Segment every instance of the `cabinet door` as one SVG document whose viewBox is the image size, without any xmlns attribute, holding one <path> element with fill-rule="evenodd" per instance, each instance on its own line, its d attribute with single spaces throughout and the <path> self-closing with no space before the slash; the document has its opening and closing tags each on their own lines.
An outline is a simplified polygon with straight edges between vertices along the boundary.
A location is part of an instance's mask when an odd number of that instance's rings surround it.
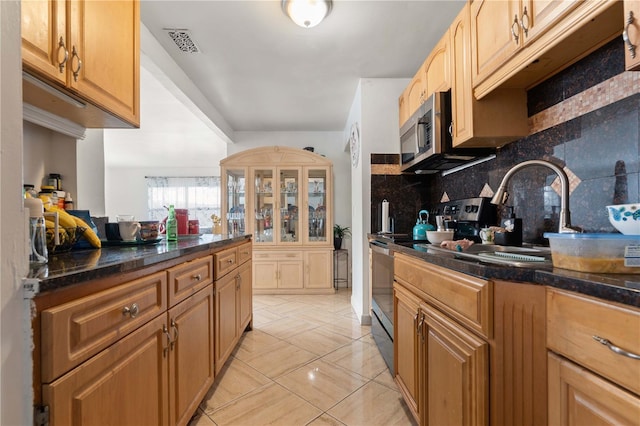
<svg viewBox="0 0 640 426">
<path fill-rule="evenodd" d="M 406 94 L 406 89 L 401 95 L 398 100 L 399 117 L 399 127 L 401 127 L 408 119 L 410 117 L 408 105 Z"/>
<path fill-rule="evenodd" d="M 629 41 L 625 41 L 625 60 L 626 70 L 640 70 L 640 2 L 632 0 L 624 0 L 624 24 L 626 32 Z M 629 50 L 629 45 L 633 45 L 633 49 Z"/>
<path fill-rule="evenodd" d="M 434 48 L 425 62 L 426 88 L 425 98 L 429 96 L 433 93 L 439 91 L 448 91 L 451 87 L 450 67 L 449 48 L 449 32 L 447 30 L 442 38 Z"/>
<path fill-rule="evenodd" d="M 479 83 L 508 59 L 518 48 L 521 44 L 519 24 L 514 21 L 519 14 L 518 1 L 511 0 L 507 1 L 481 0 L 471 3 L 471 11 L 473 70 L 473 84 Z"/>
<path fill-rule="evenodd" d="M 250 224 L 245 223 L 245 210 L 248 208 L 247 203 L 248 199 L 245 191 L 250 189 L 246 184 L 246 168 L 234 168 L 225 170 L 222 176 L 221 186 L 226 189 L 226 195 L 222 199 L 222 211 L 224 216 L 218 224 L 214 220 L 213 230 L 213 234 L 234 235 L 243 234 L 245 231 L 252 232 L 245 227 Z"/>
<path fill-rule="evenodd" d="M 549 405 L 549 425 L 637 425 L 640 417 L 640 399 L 635 395 L 625 391 L 585 369 L 569 361 L 549 352 L 548 363 Z"/>
<path fill-rule="evenodd" d="M 213 286 L 210 285 L 177 305 L 169 311 L 169 333 L 172 337 L 169 353 L 170 361 L 169 365 L 170 389 L 170 425 L 186 425 L 196 410 L 198 405 L 213 383 L 214 377 L 214 317 Z"/>
<path fill-rule="evenodd" d="M 422 65 L 414 76 L 409 85 L 406 92 L 408 107 L 408 112 L 410 117 L 425 101 L 426 85 L 426 76 Z"/>
<path fill-rule="evenodd" d="M 106 109 L 134 124 L 139 126 L 139 38 L 139 4 L 137 0 L 115 1 L 70 0 L 70 16 L 69 66 L 71 73 L 69 84 L 74 90 L 101 107 Z"/>
<path fill-rule="evenodd" d="M 286 261 L 280 261 L 278 268 L 278 288 L 287 289 L 302 289 L 304 286 L 303 261 L 299 260 L 288 260 Z"/>
<path fill-rule="evenodd" d="M 453 146 L 459 145 L 462 142 L 473 137 L 473 99 L 471 83 L 471 61 L 469 49 L 470 43 L 470 30 L 469 7 L 467 3 L 450 28 L 451 33 L 451 49 L 452 91 L 452 128 Z M 501 3 L 503 2 L 485 2 L 487 3 Z"/>
<path fill-rule="evenodd" d="M 305 288 L 323 288 L 321 289 L 331 288 L 333 284 L 332 275 L 332 252 L 329 250 L 324 250 L 320 251 L 309 251 L 304 253 L 305 273 Z"/>
<path fill-rule="evenodd" d="M 419 421 L 420 415 L 418 403 L 420 395 L 418 356 L 419 337 L 418 332 L 419 306 L 420 300 L 399 284 L 394 281 L 394 362 L 395 380 L 416 421 Z"/>
<path fill-rule="evenodd" d="M 145 424 L 152 425 L 169 425 L 169 402 L 168 343 L 162 327 L 166 324 L 166 315 L 160 315 L 142 327 L 52 383 L 43 385 L 43 403 L 50 408 L 50 426 L 77 425 L 127 425 L 136 426 Z"/>
<path fill-rule="evenodd" d="M 278 262 L 274 260 L 272 261 L 254 261 L 253 268 L 253 286 L 257 289 L 273 289 L 277 288 Z"/>
<path fill-rule="evenodd" d="M 560 1 L 538 0 L 522 0 L 519 18 L 523 40 L 524 44 L 534 40 L 561 19 L 567 13 L 581 4 L 584 0 L 566 0 Z"/>
<path fill-rule="evenodd" d="M 330 179 L 331 169 L 328 167 L 305 169 L 305 195 L 304 206 L 301 216 L 304 227 L 303 231 L 305 244 L 322 245 L 327 245 L 332 237 L 332 225 L 330 221 L 330 216 L 326 213 L 331 211 L 331 196 Z"/>
<path fill-rule="evenodd" d="M 238 313 L 239 317 L 238 324 L 239 327 L 238 332 L 239 336 L 251 323 L 252 319 L 252 266 L 250 261 L 241 265 L 238 269 L 238 290 L 239 294 L 237 295 L 238 301 Z"/>
<path fill-rule="evenodd" d="M 215 301 L 216 305 L 215 316 L 215 369 L 217 374 L 221 369 L 231 353 L 236 342 L 237 332 L 237 319 L 236 288 L 237 278 L 235 273 L 232 273 L 215 282 Z"/>
<path fill-rule="evenodd" d="M 21 2 L 21 10 L 22 58 L 24 67 L 48 78 L 62 85 L 66 84 L 69 49 L 69 41 L 66 29 L 66 2 L 62 0 L 32 0 Z"/>
<path fill-rule="evenodd" d="M 423 418 L 422 424 L 439 425 L 487 425 L 489 420 L 488 403 L 488 344 L 466 330 L 429 305 L 421 304 L 421 310 L 426 313 L 423 333 L 424 341 L 421 351 L 420 365 L 426 365 L 426 373 L 423 377 L 425 394 L 423 403 L 425 408 L 422 412 Z"/>
<path fill-rule="evenodd" d="M 299 190 L 302 186 L 301 177 L 301 168 L 292 168 L 286 168 L 278 169 L 278 182 L 279 196 L 277 204 L 278 208 L 278 220 L 276 223 L 277 244 L 281 245 L 298 244 L 302 241 L 301 232 L 300 213 L 301 207 L 301 199 Z"/>
<path fill-rule="evenodd" d="M 252 174 L 254 182 L 253 200 L 254 218 L 253 228 L 254 236 L 254 243 L 258 245 L 269 244 L 274 244 L 274 221 L 277 210 L 274 197 L 275 190 L 277 195 L 277 183 L 275 180 L 275 169 L 263 169 L 261 168 L 252 170 Z"/>
</svg>

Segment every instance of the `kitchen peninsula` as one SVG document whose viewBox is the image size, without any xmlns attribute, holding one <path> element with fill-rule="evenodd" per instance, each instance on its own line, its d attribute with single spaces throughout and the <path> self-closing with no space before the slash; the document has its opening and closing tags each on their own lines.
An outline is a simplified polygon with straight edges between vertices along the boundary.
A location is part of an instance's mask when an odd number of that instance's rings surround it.
<svg viewBox="0 0 640 426">
<path fill-rule="evenodd" d="M 198 238 L 127 247 L 104 247 L 98 250 L 78 250 L 51 256 L 48 264 L 40 269 L 32 268 L 24 286 L 33 297 L 32 311 L 35 402 L 38 416 L 46 418 L 48 424 L 72 424 L 76 418 L 82 424 L 187 424 L 245 329 L 250 328 L 252 323 L 251 236 L 239 236 L 227 239 L 217 235 L 202 235 Z"/>
</svg>

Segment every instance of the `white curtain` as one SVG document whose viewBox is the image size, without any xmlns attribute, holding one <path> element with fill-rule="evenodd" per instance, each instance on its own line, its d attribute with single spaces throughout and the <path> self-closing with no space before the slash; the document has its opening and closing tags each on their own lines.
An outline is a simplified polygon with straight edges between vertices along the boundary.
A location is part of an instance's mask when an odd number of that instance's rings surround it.
<svg viewBox="0 0 640 426">
<path fill-rule="evenodd" d="M 199 219 L 200 233 L 210 233 L 213 225 L 211 216 L 215 214 L 220 217 L 221 209 L 220 176 L 184 177 L 146 176 L 148 192 L 148 217 L 153 220 L 163 220 L 166 216 L 169 205 L 173 204 L 175 208 L 185 208 L 189 210 L 189 219 Z"/>
</svg>

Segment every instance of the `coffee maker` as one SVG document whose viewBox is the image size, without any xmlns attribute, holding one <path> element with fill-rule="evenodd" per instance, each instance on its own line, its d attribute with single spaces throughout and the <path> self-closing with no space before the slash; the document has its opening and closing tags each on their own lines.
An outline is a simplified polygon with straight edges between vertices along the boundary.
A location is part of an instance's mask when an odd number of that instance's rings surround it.
<svg viewBox="0 0 640 426">
<path fill-rule="evenodd" d="M 482 242 L 479 233 L 481 228 L 497 224 L 497 211 L 496 206 L 490 203 L 490 198 L 486 197 L 477 197 L 444 202 L 440 203 L 430 210 L 430 214 L 435 217 L 439 216 L 443 216 L 445 229 L 454 229 L 454 235 L 453 239 L 457 240 L 466 238 L 475 242 Z"/>
</svg>

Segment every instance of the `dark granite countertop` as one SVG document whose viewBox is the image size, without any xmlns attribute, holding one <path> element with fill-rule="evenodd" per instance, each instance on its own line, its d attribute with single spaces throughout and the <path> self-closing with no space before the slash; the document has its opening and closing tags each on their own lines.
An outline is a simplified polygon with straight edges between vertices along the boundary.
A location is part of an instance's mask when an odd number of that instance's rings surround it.
<svg viewBox="0 0 640 426">
<path fill-rule="evenodd" d="M 196 238 L 185 239 L 174 242 L 169 242 L 162 240 L 155 244 L 116 246 L 106 246 L 99 249 L 87 249 L 77 250 L 50 256 L 47 264 L 39 267 L 31 266 L 28 278 L 39 280 L 39 292 L 52 290 L 73 284 L 109 276 L 114 274 L 127 272 L 191 254 L 224 247 L 235 242 L 240 242 L 251 238 L 251 234 L 230 238 L 224 238 L 220 235 L 204 234 Z"/>
<path fill-rule="evenodd" d="M 599 274 L 578 272 L 557 268 L 547 269 L 521 268 L 483 263 L 470 260 L 455 258 L 455 252 L 447 253 L 438 253 L 430 251 L 419 245 L 409 246 L 398 244 L 388 243 L 388 247 L 394 251 L 402 253 L 419 258 L 427 262 L 454 270 L 463 273 L 482 278 L 546 285 L 600 298 L 609 301 L 640 307 L 640 275 L 624 274 Z"/>
</svg>

